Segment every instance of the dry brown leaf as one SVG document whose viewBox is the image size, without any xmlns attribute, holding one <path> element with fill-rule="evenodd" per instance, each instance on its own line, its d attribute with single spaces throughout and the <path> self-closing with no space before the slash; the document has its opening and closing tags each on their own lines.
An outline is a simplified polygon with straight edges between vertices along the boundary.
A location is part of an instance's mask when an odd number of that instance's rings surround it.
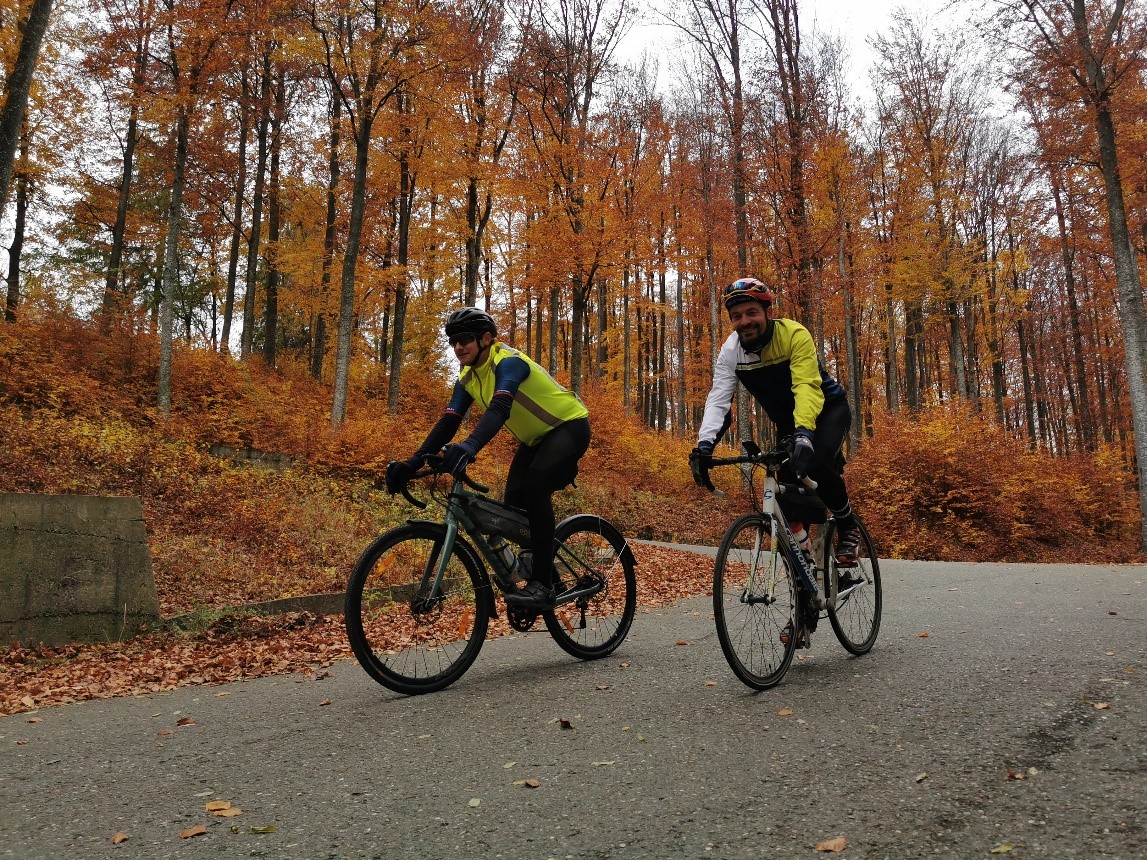
<svg viewBox="0 0 1147 860">
<path fill-rule="evenodd" d="M 180 831 L 180 838 L 186 839 L 206 834 L 208 829 L 202 824 L 197 824 Z"/>
<path fill-rule="evenodd" d="M 845 837 L 838 837 L 818 842 L 815 847 L 818 852 L 839 852 L 844 850 L 847 845 L 847 841 Z"/>
<path fill-rule="evenodd" d="M 20 700 L 23 705 L 29 708 L 35 708 L 35 703 L 34 699 L 30 696 L 23 696 Z"/>
<path fill-rule="evenodd" d="M 929 638 L 931 633 L 927 632 L 922 632 L 918 634 L 917 633 L 917 638 Z"/>
<path fill-rule="evenodd" d="M 1097 710 L 1104 710 L 1109 709 L 1110 705 L 1106 702 L 1096 702 L 1093 707 Z"/>
<path fill-rule="evenodd" d="M 243 814 L 243 810 L 238 807 L 229 807 L 229 808 L 217 811 L 212 813 L 218 817 L 231 818 Z"/>
<path fill-rule="evenodd" d="M 777 712 L 778 716 L 791 716 L 795 712 L 790 708 L 786 707 L 781 709 Z"/>
<path fill-rule="evenodd" d="M 124 832 L 121 831 L 114 834 L 110 839 L 111 844 L 119 845 L 128 840 L 129 836 Z"/>
<path fill-rule="evenodd" d="M 319 703 L 319 706 L 326 706 L 331 704 L 331 700 L 329 699 L 325 699 Z"/>
<path fill-rule="evenodd" d="M 157 735 L 163 737 L 174 735 L 174 731 L 170 729 L 162 729 L 157 731 Z"/>
<path fill-rule="evenodd" d="M 532 778 L 530 778 L 523 781 L 524 786 L 531 788 L 538 788 L 541 784 L 539 780 Z"/>
<path fill-rule="evenodd" d="M 177 720 L 176 723 L 177 726 L 183 726 L 196 725 L 196 720 L 188 717 L 184 717 Z"/>
<path fill-rule="evenodd" d="M 1028 775 L 1026 771 L 1008 769 L 1007 773 L 1009 778 L 1015 780 L 1022 780 L 1026 779 Z"/>
<path fill-rule="evenodd" d="M 37 724 L 42 722 L 42 718 L 37 717 L 33 717 L 26 720 L 27 723 L 33 724 Z"/>
<path fill-rule="evenodd" d="M 213 800 L 205 803 L 205 810 L 211 812 L 216 812 L 227 809 L 231 807 L 231 802 L 224 800 Z"/>
<path fill-rule="evenodd" d="M 704 682 L 704 686 L 709 687 L 713 687 L 717 686 L 717 682 L 715 681 L 709 680 Z"/>
<path fill-rule="evenodd" d="M 565 730 L 569 730 L 573 729 L 571 721 L 565 718 L 560 718 L 559 722 L 561 729 Z"/>
<path fill-rule="evenodd" d="M 608 690 L 610 688 L 608 684 L 599 684 L 595 686 L 595 690 L 600 691 Z"/>
</svg>

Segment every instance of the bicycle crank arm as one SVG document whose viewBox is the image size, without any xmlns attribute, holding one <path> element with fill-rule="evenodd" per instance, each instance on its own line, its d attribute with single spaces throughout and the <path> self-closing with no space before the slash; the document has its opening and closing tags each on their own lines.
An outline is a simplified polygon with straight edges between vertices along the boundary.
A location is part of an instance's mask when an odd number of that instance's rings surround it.
<svg viewBox="0 0 1147 860">
<path fill-rule="evenodd" d="M 555 602 L 555 607 L 569 603 L 583 597 L 590 597 L 599 593 L 604 589 L 604 583 L 597 582 L 590 585 L 581 587 L 576 587 L 570 590 L 557 595 Z"/>
</svg>

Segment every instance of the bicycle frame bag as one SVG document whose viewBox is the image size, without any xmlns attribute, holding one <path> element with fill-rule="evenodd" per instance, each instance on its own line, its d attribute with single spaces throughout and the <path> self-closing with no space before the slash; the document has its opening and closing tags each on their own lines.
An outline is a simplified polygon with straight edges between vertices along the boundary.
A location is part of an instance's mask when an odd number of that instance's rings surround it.
<svg viewBox="0 0 1147 860">
<path fill-rule="evenodd" d="M 807 523 L 824 524 L 827 520 L 828 512 L 822 500 L 807 488 L 794 485 L 787 485 L 786 491 L 778 497 L 779 504 L 787 519 Z"/>
<path fill-rule="evenodd" d="M 480 532 L 487 534 L 498 534 L 519 545 L 529 541 L 530 537 L 530 528 L 525 514 L 517 509 L 509 507 L 489 499 L 470 499 L 468 512 Z"/>
</svg>

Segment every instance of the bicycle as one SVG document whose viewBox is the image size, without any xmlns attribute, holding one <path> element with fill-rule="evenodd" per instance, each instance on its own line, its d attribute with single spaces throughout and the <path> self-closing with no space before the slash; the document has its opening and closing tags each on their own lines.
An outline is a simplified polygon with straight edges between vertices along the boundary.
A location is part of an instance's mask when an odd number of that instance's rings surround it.
<svg viewBox="0 0 1147 860">
<path fill-rule="evenodd" d="M 349 576 L 343 616 L 351 647 L 360 665 L 375 681 L 396 692 L 411 695 L 440 691 L 460 678 L 477 659 L 491 619 L 498 617 L 493 588 L 507 593 L 526 577 L 529 555 L 515 553 L 511 545 L 528 543 L 530 533 L 525 513 L 488 497 L 489 489 L 463 473 L 456 478 L 441 470 L 441 457 L 433 457 L 411 479 L 433 478 L 429 495 L 445 509 L 441 519 L 413 519 L 378 536 L 363 552 Z M 636 611 L 635 556 L 621 532 L 603 517 L 582 513 L 568 517 L 556 526 L 554 566 L 557 596 L 555 608 L 541 613 L 506 604 L 507 619 L 513 630 L 529 631 L 540 615 L 550 635 L 564 651 L 582 660 L 600 659 L 615 651 L 627 635 Z M 404 486 L 402 495 L 419 509 L 428 507 Z"/>
<path fill-rule="evenodd" d="M 780 469 L 789 456 L 790 439 L 782 439 L 774 449 L 763 453 L 755 443 L 744 441 L 742 456 L 712 459 L 710 466 L 749 465 L 753 470 L 763 466 L 766 474 L 757 511 L 740 517 L 729 526 L 720 543 L 714 569 L 713 601 L 715 622 L 722 651 L 734 674 L 748 686 L 762 691 L 781 682 L 798 647 L 808 647 L 809 638 L 824 611 L 841 645 L 853 655 L 863 655 L 873 647 L 881 624 L 882 592 L 878 560 L 870 535 L 857 515 L 861 541 L 855 565 L 837 565 L 832 541 L 837 525 L 815 492 L 816 482 L 806 478 L 802 484 L 781 482 Z M 783 497 L 810 510 L 810 519 L 824 521 L 806 545 L 799 544 L 779 501 Z"/>
</svg>

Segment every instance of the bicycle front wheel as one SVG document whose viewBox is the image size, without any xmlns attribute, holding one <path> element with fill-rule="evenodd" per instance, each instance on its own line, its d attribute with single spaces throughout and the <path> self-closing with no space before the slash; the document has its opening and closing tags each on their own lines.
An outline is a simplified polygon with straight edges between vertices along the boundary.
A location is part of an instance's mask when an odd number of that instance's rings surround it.
<svg viewBox="0 0 1147 860">
<path fill-rule="evenodd" d="M 454 543 L 439 589 L 432 593 L 428 588 L 445 543 L 446 527 L 440 523 L 412 522 L 383 534 L 368 546 L 354 567 L 348 583 L 344 614 L 346 629 L 353 652 L 364 670 L 379 683 L 394 691 L 410 695 L 433 692 L 454 683 L 471 665 L 482 647 L 492 609 L 493 596 L 481 565 L 459 537 Z"/>
<path fill-rule="evenodd" d="M 714 615 L 718 637 L 724 655 L 735 675 L 745 684 L 755 689 L 766 689 L 779 683 L 791 664 L 797 639 L 795 628 L 797 590 L 790 562 L 781 548 L 773 549 L 772 516 L 750 513 L 735 521 L 726 532 L 719 547 L 714 572 L 713 599 Z M 783 526 L 777 522 L 777 535 Z"/>
<path fill-rule="evenodd" d="M 869 534 L 858 516 L 856 518 L 861 537 L 855 566 L 838 566 L 835 559 L 834 540 L 838 527 L 834 520 L 829 520 L 825 527 L 824 554 L 824 569 L 826 573 L 826 588 L 830 581 L 828 577 L 837 576 L 840 587 L 835 607 L 829 607 L 828 616 L 833 629 L 842 646 L 851 653 L 858 656 L 868 652 L 873 647 L 879 631 L 882 612 L 882 590 L 877 554 Z"/>
<path fill-rule="evenodd" d="M 560 582 L 557 588 L 559 595 L 574 590 L 586 590 L 584 595 L 543 615 L 548 630 L 559 646 L 568 653 L 580 659 L 598 659 L 612 653 L 625 638 L 631 626 L 636 610 L 636 590 L 635 559 L 623 536 L 612 524 L 598 516 L 584 514 L 571 517 L 558 525 L 555 535 L 554 574 Z"/>
</svg>

